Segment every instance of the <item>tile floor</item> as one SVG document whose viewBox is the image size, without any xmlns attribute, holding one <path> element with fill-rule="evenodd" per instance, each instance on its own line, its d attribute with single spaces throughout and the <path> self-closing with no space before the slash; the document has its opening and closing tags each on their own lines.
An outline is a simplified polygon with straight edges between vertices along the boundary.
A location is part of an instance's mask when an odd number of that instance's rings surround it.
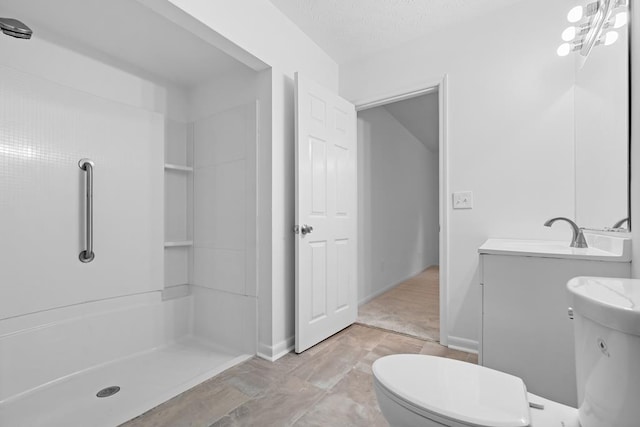
<svg viewBox="0 0 640 427">
<path fill-rule="evenodd" d="M 476 355 L 449 349 L 431 341 L 426 341 L 391 332 L 356 324 L 349 327 L 301 354 L 290 353 L 273 363 L 255 357 L 224 372 L 123 425 L 124 427 L 241 426 L 388 426 L 379 410 L 376 402 L 371 375 L 371 364 L 381 356 L 398 353 L 418 353 L 435 355 L 477 363 Z"/>
<path fill-rule="evenodd" d="M 357 322 L 363 324 L 402 333 L 426 340 L 439 341 L 439 266 L 432 266 L 421 273 L 403 282 L 359 308 Z"/>
</svg>

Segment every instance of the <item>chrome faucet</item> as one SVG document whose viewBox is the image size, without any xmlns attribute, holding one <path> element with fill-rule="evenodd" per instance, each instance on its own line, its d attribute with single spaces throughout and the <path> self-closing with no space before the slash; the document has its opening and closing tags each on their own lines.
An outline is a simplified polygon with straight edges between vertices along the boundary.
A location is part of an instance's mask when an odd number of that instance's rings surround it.
<svg viewBox="0 0 640 427">
<path fill-rule="evenodd" d="M 544 226 L 549 227 L 556 221 L 560 220 L 568 222 L 571 226 L 573 231 L 573 235 L 570 247 L 579 248 L 587 248 L 588 246 L 582 230 L 574 221 L 565 217 L 557 217 L 548 220 L 544 224 Z"/>
<path fill-rule="evenodd" d="M 628 216 L 627 218 L 624 218 L 615 223 L 611 228 L 614 229 L 620 229 L 624 223 L 629 221 L 629 220 Z"/>
</svg>

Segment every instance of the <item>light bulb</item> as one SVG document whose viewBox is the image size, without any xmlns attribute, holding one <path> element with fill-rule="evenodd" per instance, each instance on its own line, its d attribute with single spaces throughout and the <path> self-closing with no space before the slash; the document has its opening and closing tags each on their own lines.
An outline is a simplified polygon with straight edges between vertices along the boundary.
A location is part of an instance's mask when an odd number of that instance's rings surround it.
<svg viewBox="0 0 640 427">
<path fill-rule="evenodd" d="M 582 19 L 583 15 L 583 7 L 581 6 L 576 6 L 570 10 L 567 16 L 568 21 L 572 23 L 578 22 L 578 21 Z"/>
<path fill-rule="evenodd" d="M 573 40 L 576 36 L 577 31 L 575 27 L 571 26 L 564 30 L 562 34 L 562 38 L 563 40 L 568 42 Z"/>
<path fill-rule="evenodd" d="M 620 28 L 626 24 L 628 19 L 628 14 L 625 10 L 624 12 L 620 12 L 616 14 L 614 24 L 614 28 L 618 29 L 619 28 Z"/>
<path fill-rule="evenodd" d="M 557 50 L 557 55 L 563 57 L 569 55 L 569 54 L 571 50 L 571 45 L 568 43 L 564 43 L 560 45 Z"/>
<path fill-rule="evenodd" d="M 605 36 L 604 42 L 605 46 L 608 46 L 616 42 L 619 36 L 619 34 L 615 31 L 609 31 Z"/>
</svg>

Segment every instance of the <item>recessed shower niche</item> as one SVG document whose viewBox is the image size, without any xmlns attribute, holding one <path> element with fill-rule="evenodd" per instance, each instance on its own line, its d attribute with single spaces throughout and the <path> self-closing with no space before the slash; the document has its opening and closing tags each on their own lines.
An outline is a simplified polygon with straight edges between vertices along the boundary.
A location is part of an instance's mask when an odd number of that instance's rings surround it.
<svg viewBox="0 0 640 427">
<path fill-rule="evenodd" d="M 271 71 L 254 59 L 250 68 L 217 48 L 209 29 L 164 9 L 162 15 L 137 1 L 62 0 L 58 2 L 9 0 L 3 3 L 3 14 L 22 20 L 34 31 L 31 41 L 0 36 L 0 189 L 0 255 L 4 261 L 0 280 L 0 425 L 22 426 L 118 425 L 256 353 L 257 330 L 256 226 L 258 124 L 265 107 L 270 109 Z M 77 162 L 85 157 L 93 161 L 92 243 L 96 258 L 86 264 L 77 259 L 86 237 L 85 177 Z M 95 392 L 116 385 L 121 389 L 116 395 L 98 399 Z M 136 35 L 113 28 L 136 28 Z"/>
</svg>

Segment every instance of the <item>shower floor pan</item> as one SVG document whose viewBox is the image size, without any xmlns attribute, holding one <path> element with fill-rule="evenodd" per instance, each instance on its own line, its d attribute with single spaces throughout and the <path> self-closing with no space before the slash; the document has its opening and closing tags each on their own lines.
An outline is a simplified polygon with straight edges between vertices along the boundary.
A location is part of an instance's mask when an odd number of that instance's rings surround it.
<svg viewBox="0 0 640 427">
<path fill-rule="evenodd" d="M 10 399 L 0 404 L 0 426 L 25 427 L 69 427 L 78 426 L 113 427 L 129 420 L 252 356 L 248 355 L 237 356 L 225 353 L 193 337 L 187 337 L 176 343 L 141 353 L 75 374 Z M 96 396 L 99 391 L 110 386 L 118 386 L 121 390 L 109 397 L 100 398 Z"/>
</svg>

